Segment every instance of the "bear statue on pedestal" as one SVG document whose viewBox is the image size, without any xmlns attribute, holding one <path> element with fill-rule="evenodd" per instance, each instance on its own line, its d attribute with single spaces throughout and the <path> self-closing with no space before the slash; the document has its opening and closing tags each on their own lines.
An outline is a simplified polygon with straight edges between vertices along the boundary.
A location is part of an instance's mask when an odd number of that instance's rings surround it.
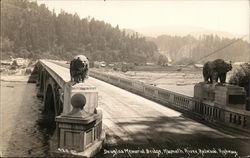
<svg viewBox="0 0 250 158">
<path fill-rule="evenodd" d="M 71 81 L 73 81 L 75 83 L 84 82 L 84 81 L 88 76 L 89 63 L 88 58 L 82 55 L 77 55 L 79 56 L 75 56 L 73 60 L 70 63 L 70 71 Z"/>
<path fill-rule="evenodd" d="M 232 70 L 232 66 L 230 61 L 230 63 L 225 62 L 223 59 L 217 59 L 213 61 L 209 61 L 204 64 L 203 69 L 203 73 L 204 81 L 207 83 L 217 83 L 218 81 L 218 79 L 220 79 L 220 83 L 225 83 L 226 79 L 226 75 L 228 71 Z"/>
</svg>

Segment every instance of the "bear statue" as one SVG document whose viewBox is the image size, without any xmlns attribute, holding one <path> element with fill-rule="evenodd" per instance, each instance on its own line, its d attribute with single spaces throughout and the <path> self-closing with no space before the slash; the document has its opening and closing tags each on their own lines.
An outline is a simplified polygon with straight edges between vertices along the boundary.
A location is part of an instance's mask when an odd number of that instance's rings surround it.
<svg viewBox="0 0 250 158">
<path fill-rule="evenodd" d="M 217 59 L 213 61 L 209 61 L 204 64 L 203 69 L 203 73 L 204 81 L 207 83 L 214 83 L 218 82 L 218 79 L 220 79 L 220 83 L 225 83 L 226 79 L 226 75 L 228 71 L 232 70 L 231 60 L 230 63 L 225 62 L 223 59 Z"/>
<path fill-rule="evenodd" d="M 74 81 L 72 82 L 77 83 L 84 82 L 84 81 L 88 76 L 89 63 L 88 58 L 83 55 L 77 55 L 79 56 L 75 56 L 73 60 L 70 63 L 70 71 L 71 81 Z"/>
</svg>

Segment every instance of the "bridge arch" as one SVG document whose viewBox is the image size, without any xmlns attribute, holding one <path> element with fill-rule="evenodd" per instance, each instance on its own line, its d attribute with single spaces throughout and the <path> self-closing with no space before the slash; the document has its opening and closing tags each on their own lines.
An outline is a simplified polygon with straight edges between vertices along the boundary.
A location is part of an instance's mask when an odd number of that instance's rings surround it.
<svg viewBox="0 0 250 158">
<path fill-rule="evenodd" d="M 49 83 L 44 85 L 47 85 L 44 87 L 45 91 L 44 98 L 43 96 L 44 102 L 44 108 L 42 118 L 43 116 L 43 122 L 47 123 L 46 124 L 46 127 L 43 127 L 46 131 L 48 134 L 48 136 L 46 136 L 46 139 L 52 139 L 47 137 L 54 137 L 56 130 L 56 126 L 55 117 L 57 116 L 56 109 L 55 93 L 53 87 L 54 87 L 53 84 Z"/>
<path fill-rule="evenodd" d="M 50 77 L 49 77 L 44 84 L 47 86 L 45 86 L 44 103 L 44 110 L 45 114 L 47 114 L 51 115 L 51 117 L 60 115 L 60 114 L 62 111 L 62 103 L 61 105 L 58 91 L 57 83 L 56 85 L 55 81 Z"/>
<path fill-rule="evenodd" d="M 56 106 L 55 97 L 51 83 L 50 85 L 49 83 L 46 89 L 44 104 L 44 110 L 45 114 L 54 115 L 56 115 Z"/>
</svg>

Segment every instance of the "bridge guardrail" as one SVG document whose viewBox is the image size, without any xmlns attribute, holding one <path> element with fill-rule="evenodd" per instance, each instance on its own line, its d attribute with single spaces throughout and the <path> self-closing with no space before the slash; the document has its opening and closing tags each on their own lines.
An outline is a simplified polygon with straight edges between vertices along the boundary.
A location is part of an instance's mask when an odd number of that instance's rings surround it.
<svg viewBox="0 0 250 158">
<path fill-rule="evenodd" d="M 39 61 L 39 62 L 43 67 L 44 69 L 45 67 L 46 71 L 48 71 L 50 74 L 61 87 L 65 87 L 65 83 L 68 81 L 64 81 L 64 79 L 62 77 L 58 76 L 56 72 L 45 64 L 44 65 L 44 61 L 42 60 Z"/>
<path fill-rule="evenodd" d="M 131 79 L 126 79 L 109 74 L 105 74 L 94 70 L 90 70 L 90 76 L 102 80 L 111 84 L 143 96 L 144 97 L 161 103 L 175 109 L 189 114 L 212 123 L 216 123 L 224 125 L 245 131 L 248 131 L 250 128 L 250 112 L 243 113 L 230 111 L 229 110 L 218 107 L 202 102 L 191 97 L 180 94 L 166 90 L 161 88 L 146 84 L 142 82 Z"/>
</svg>

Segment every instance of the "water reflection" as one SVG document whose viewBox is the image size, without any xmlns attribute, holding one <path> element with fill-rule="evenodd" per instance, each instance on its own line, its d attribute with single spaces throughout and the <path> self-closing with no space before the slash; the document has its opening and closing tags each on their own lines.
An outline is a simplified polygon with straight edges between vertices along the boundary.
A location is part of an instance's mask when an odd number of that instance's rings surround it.
<svg viewBox="0 0 250 158">
<path fill-rule="evenodd" d="M 46 157 L 51 155 L 51 154 L 57 147 L 57 137 L 56 124 L 54 120 L 55 120 L 55 115 L 49 115 L 45 113 L 43 113 L 42 112 L 41 117 L 37 122 L 39 128 L 38 128 L 41 133 L 42 133 L 43 137 L 43 143 L 46 148 L 45 147 L 44 153 L 46 156 Z"/>
</svg>

